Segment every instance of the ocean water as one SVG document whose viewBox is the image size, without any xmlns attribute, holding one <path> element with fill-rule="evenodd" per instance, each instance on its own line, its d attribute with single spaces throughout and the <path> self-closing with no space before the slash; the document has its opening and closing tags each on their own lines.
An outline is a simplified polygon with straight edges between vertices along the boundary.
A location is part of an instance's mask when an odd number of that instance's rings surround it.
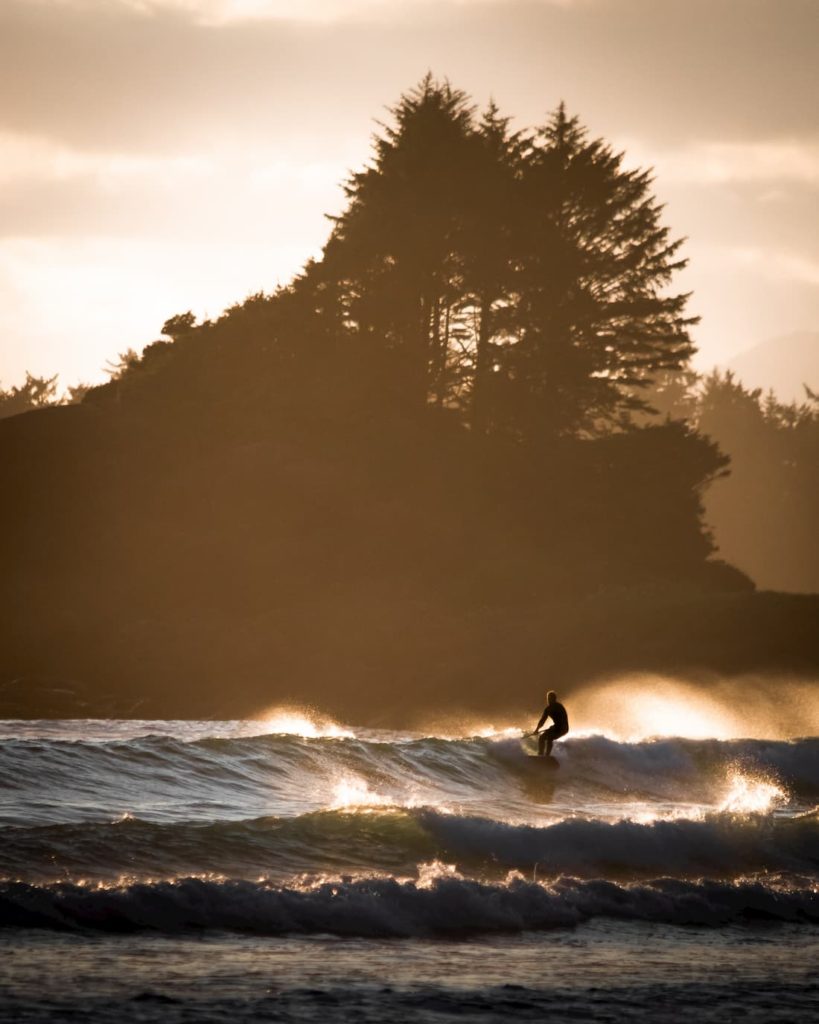
<svg viewBox="0 0 819 1024">
<path fill-rule="evenodd" d="M 655 738 L 627 743 L 600 735 L 571 735 L 556 746 L 558 769 L 529 756 L 517 732 L 489 728 L 424 735 L 348 727 L 303 714 L 281 713 L 261 721 L 207 722 L 67 721 L 0 722 L 0 1020 L 13 1021 L 329 1021 L 473 1021 L 557 1019 L 600 1021 L 677 1019 L 694 1011 L 700 1021 L 805 1021 L 819 1018 L 819 740 Z"/>
</svg>

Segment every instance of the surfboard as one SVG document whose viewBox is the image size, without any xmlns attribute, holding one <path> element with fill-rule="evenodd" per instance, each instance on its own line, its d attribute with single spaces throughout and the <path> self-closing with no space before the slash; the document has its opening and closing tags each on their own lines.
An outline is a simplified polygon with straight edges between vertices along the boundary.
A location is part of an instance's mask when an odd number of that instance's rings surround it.
<svg viewBox="0 0 819 1024">
<path fill-rule="evenodd" d="M 529 760 L 535 762 L 543 762 L 543 770 L 552 769 L 556 769 L 560 767 L 560 762 L 552 755 L 545 755 L 542 757 L 538 755 L 526 755 Z"/>
</svg>

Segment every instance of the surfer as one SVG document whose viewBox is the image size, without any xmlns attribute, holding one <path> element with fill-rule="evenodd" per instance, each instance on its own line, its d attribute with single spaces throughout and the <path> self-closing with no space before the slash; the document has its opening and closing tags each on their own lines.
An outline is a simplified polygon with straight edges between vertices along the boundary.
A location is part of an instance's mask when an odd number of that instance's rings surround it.
<svg viewBox="0 0 819 1024">
<path fill-rule="evenodd" d="M 546 756 L 550 756 L 554 740 L 566 735 L 569 729 L 568 717 L 565 707 L 557 701 L 557 697 L 555 691 L 547 691 L 547 704 L 539 721 L 532 735 L 537 734 L 547 719 L 551 718 L 553 724 L 538 736 L 538 750 L 539 756 L 544 756 L 544 746 Z"/>
</svg>

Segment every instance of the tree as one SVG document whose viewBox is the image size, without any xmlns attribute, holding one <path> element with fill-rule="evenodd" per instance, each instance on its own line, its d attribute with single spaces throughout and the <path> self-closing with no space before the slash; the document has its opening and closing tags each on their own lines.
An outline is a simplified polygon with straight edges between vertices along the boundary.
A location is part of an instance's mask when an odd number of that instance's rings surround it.
<svg viewBox="0 0 819 1024">
<path fill-rule="evenodd" d="M 339 304 L 338 323 L 354 336 L 369 338 L 404 357 L 404 377 L 416 407 L 429 400 L 462 408 L 475 432 L 497 429 L 527 438 L 585 434 L 628 424 L 634 411 L 648 407 L 639 392 L 659 373 L 682 370 L 694 350 L 688 330 L 698 318 L 685 315 L 686 294 L 665 294 L 673 276 L 686 262 L 660 222 L 661 208 L 651 193 L 651 172 L 623 169 L 623 157 L 602 140 L 590 140 L 577 118 L 568 116 L 562 103 L 545 126 L 534 133 L 514 132 L 493 103 L 478 122 L 466 94 L 428 76 L 392 109 L 393 121 L 375 138 L 373 163 L 348 182 L 349 207 L 336 221 L 322 260 L 307 273 L 313 287 L 319 281 Z"/>
<path fill-rule="evenodd" d="M 121 379 L 128 373 L 138 367 L 141 361 L 141 356 L 133 348 L 129 348 L 124 352 L 119 353 L 116 362 L 112 361 L 107 362 L 105 369 L 111 381 L 117 381 Z"/>
<path fill-rule="evenodd" d="M 706 503 L 707 513 L 724 556 L 748 572 L 762 587 L 789 590 L 815 591 L 819 585 L 819 553 L 814 538 L 819 511 L 819 404 L 808 389 L 805 402 L 784 404 L 759 389 L 748 389 L 730 372 L 715 371 L 703 378 L 694 393 L 695 403 L 692 421 L 700 432 L 713 438 L 731 458 L 731 476 L 708 493 Z"/>
<path fill-rule="evenodd" d="M 34 409 L 45 407 L 56 403 L 57 375 L 49 378 L 35 376 L 27 371 L 23 384 L 12 387 L 6 391 L 0 390 L 0 418 L 11 416 Z"/>
<path fill-rule="evenodd" d="M 345 325 L 357 334 L 372 335 L 405 357 L 405 373 L 414 404 L 422 405 L 430 396 L 443 403 L 449 387 L 449 347 L 455 311 L 462 297 L 460 243 L 463 222 L 464 190 L 478 146 L 472 111 L 465 94 L 427 75 L 418 87 L 402 97 L 391 111 L 394 122 L 375 138 L 374 164 L 353 176 L 345 189 L 351 205 L 335 222 L 321 268 L 322 277 L 338 282 Z"/>
<path fill-rule="evenodd" d="M 161 334 L 174 340 L 191 332 L 195 326 L 196 320 L 195 315 L 190 311 L 175 315 L 166 320 L 161 329 Z"/>
<path fill-rule="evenodd" d="M 93 387 L 93 385 L 81 382 L 73 386 L 69 386 L 65 403 L 70 405 L 77 404 L 81 404 L 85 397 Z"/>
<path fill-rule="evenodd" d="M 636 418 L 647 423 L 655 422 L 658 415 L 664 419 L 675 420 L 695 420 L 697 411 L 697 394 L 701 379 L 697 372 L 687 365 L 679 369 L 661 371 L 655 374 L 650 384 L 634 390 L 634 397 L 646 404 L 644 409 Z"/>
<path fill-rule="evenodd" d="M 467 310 L 471 313 L 471 349 L 474 355 L 470 408 L 470 423 L 475 433 L 483 433 L 488 428 L 492 401 L 491 391 L 501 346 L 509 342 L 511 322 L 510 313 L 515 287 L 516 244 L 520 226 L 519 180 L 526 143 L 524 134 L 509 131 L 510 118 L 501 116 L 493 101 L 483 116 L 478 129 L 478 147 L 466 187 L 467 205 L 463 233 L 464 299 Z"/>
<path fill-rule="evenodd" d="M 658 372 L 682 368 L 694 351 L 688 328 L 699 319 L 685 315 L 686 294 L 666 295 L 671 277 L 687 263 L 677 255 L 683 240 L 670 241 L 668 229 L 660 224 L 661 208 L 650 192 L 651 172 L 623 169 L 623 157 L 601 139 L 590 140 L 577 118 L 568 116 L 562 103 L 535 137 L 522 165 L 521 201 L 527 216 L 520 221 L 518 294 L 516 302 L 518 342 L 509 348 L 506 369 L 513 383 L 512 423 L 525 434 L 546 435 L 589 433 L 603 425 L 627 422 L 630 412 L 644 405 L 632 389 L 644 387 Z"/>
</svg>

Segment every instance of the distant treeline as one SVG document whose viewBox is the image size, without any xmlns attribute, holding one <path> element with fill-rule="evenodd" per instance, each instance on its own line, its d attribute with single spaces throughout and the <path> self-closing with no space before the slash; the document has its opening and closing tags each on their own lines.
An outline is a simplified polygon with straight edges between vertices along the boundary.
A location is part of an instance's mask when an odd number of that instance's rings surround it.
<svg viewBox="0 0 819 1024">
<path fill-rule="evenodd" d="M 729 459 L 711 438 L 706 404 L 680 418 L 680 403 L 726 396 L 739 386 L 721 377 L 693 393 L 685 376 L 692 351 L 685 297 L 670 290 L 680 246 L 661 223 L 648 172 L 624 170 L 622 157 L 559 107 L 542 129 L 514 133 L 494 106 L 479 117 L 464 94 L 430 78 L 401 99 L 375 142 L 372 163 L 347 182 L 348 208 L 335 221 L 323 255 L 285 289 L 253 296 L 202 325 L 186 312 L 163 324 L 164 339 L 121 357 L 107 384 L 77 394 L 69 406 L 52 405 L 54 381 L 27 380 L 35 412 L 0 423 L 0 452 L 5 480 L 0 678 L 60 676 L 147 697 L 152 711 L 240 710 L 281 698 L 311 699 L 344 713 L 413 701 L 486 705 L 501 698 L 498 679 L 513 675 L 522 694 L 547 662 L 557 678 L 576 678 L 611 668 L 705 663 L 727 668 L 810 664 L 819 655 L 805 638 L 806 607 L 776 618 L 775 642 L 748 628 L 753 582 L 719 558 L 703 516 L 703 493 L 727 473 Z M 792 429 L 815 446 L 816 410 L 806 405 Z"/>
<path fill-rule="evenodd" d="M 730 473 L 708 488 L 705 497 L 706 521 L 714 532 L 721 557 L 744 570 L 761 588 L 803 592 L 819 592 L 819 545 L 816 538 L 819 519 L 819 396 L 807 387 L 801 403 L 782 403 L 772 392 L 747 388 L 730 373 L 715 371 L 702 377 L 690 371 L 660 378 L 649 399 L 661 415 L 688 422 L 701 433 L 712 438 L 730 458 Z"/>
<path fill-rule="evenodd" d="M 722 559 L 743 569 L 760 588 L 800 592 L 819 592 L 819 546 L 816 542 L 815 525 L 819 520 L 819 400 L 808 388 L 802 403 L 782 403 L 770 392 L 744 387 L 730 372 L 701 375 L 689 370 L 663 377 L 645 395 L 653 410 L 643 415 L 644 424 L 661 423 L 666 417 L 686 422 L 713 440 L 730 460 L 728 471 L 704 491 L 705 523 L 712 531 L 717 550 Z M 45 406 L 77 403 L 91 388 L 80 385 L 58 399 L 56 380 L 28 376 L 23 386 L 0 392 L 0 418 Z M 109 373 L 117 378 L 125 368 L 140 365 L 140 356 L 131 351 L 122 354 Z"/>
</svg>

